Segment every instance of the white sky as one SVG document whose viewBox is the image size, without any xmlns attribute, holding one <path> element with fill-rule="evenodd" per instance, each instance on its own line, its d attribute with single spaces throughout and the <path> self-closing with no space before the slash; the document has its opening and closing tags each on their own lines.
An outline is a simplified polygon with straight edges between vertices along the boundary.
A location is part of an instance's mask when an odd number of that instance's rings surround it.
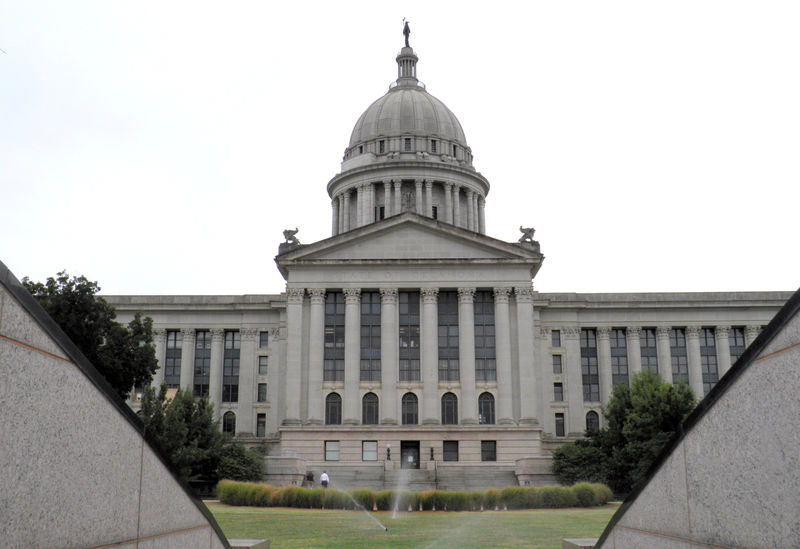
<svg viewBox="0 0 800 549">
<path fill-rule="evenodd" d="M 298 239 L 307 243 L 330 236 L 330 202 L 325 185 L 337 172 L 354 123 L 370 103 L 385 93 L 396 76 L 395 57 L 403 43 L 402 17 L 410 20 L 420 80 L 460 118 L 477 167 L 493 186 L 487 198 L 487 234 L 515 242 L 519 225 L 534 226 L 546 260 L 533 285 L 542 292 L 793 290 L 800 284 L 800 255 L 797 250 L 800 170 L 800 3 L 792 1 L 438 2 L 422 2 L 6 2 L 0 10 L 0 114 L 0 259 L 18 276 L 42 280 L 64 268 L 99 282 L 105 294 L 213 294 L 280 293 L 285 285 L 273 261 L 284 229 L 299 227 Z"/>
</svg>

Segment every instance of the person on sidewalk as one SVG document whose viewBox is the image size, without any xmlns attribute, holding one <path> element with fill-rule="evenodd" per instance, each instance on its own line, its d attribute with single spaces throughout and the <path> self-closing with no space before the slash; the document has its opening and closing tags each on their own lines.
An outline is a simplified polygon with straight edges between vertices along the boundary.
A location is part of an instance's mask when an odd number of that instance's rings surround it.
<svg viewBox="0 0 800 549">
<path fill-rule="evenodd" d="M 324 488 L 327 488 L 329 483 L 329 477 L 326 471 L 323 471 L 323 472 L 320 477 L 321 486 Z"/>
</svg>

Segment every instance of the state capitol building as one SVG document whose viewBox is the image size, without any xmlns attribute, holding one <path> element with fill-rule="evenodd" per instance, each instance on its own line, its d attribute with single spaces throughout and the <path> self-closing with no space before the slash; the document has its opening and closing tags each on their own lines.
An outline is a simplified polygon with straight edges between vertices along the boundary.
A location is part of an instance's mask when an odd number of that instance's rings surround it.
<svg viewBox="0 0 800 549">
<path fill-rule="evenodd" d="M 267 444 L 267 482 L 299 485 L 308 473 L 327 470 L 338 487 L 393 485 L 399 470 L 412 469 L 411 487 L 467 488 L 548 483 L 551 450 L 602 422 L 601 408 L 616 383 L 628 383 L 634 373 L 649 369 L 669 383 L 686 382 L 701 399 L 737 359 L 788 298 L 792 292 L 582 294 L 536 292 L 532 282 L 545 260 L 531 229 L 523 229 L 519 242 L 504 242 L 487 235 L 484 213 L 491 184 L 474 168 L 472 153 L 457 117 L 416 78 L 418 57 L 407 42 L 397 56 L 397 81 L 357 119 L 338 174 L 326 184 L 331 201 L 331 237 L 302 245 L 289 230 L 274 261 L 286 281 L 286 293 L 236 296 L 105 296 L 125 323 L 139 310 L 153 318 L 159 366 L 153 384 L 187 388 L 210 399 L 223 429 L 250 444 Z"/>
</svg>

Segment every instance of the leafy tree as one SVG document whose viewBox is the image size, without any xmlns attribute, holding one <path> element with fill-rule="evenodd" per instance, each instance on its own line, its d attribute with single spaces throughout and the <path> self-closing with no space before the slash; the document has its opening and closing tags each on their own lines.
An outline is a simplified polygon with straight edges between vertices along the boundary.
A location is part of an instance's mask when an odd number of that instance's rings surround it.
<svg viewBox="0 0 800 549">
<path fill-rule="evenodd" d="M 137 313 L 127 327 L 115 321 L 116 315 L 114 308 L 101 297 L 96 295 L 100 289 L 96 282 L 91 282 L 83 276 L 70 278 L 66 271 L 61 271 L 56 278 L 49 277 L 45 283 L 33 282 L 26 277 L 21 282 L 77 347 L 105 378 L 121 398 L 127 398 L 132 388 L 149 384 L 157 368 L 155 349 L 152 343 L 152 319 Z"/>
<path fill-rule="evenodd" d="M 587 438 L 564 445 L 553 453 L 553 472 L 561 482 L 570 484 L 582 480 L 607 483 L 617 494 L 625 495 L 644 479 L 648 470 L 681 423 L 694 407 L 695 401 L 691 389 L 685 384 L 673 385 L 662 381 L 657 374 L 647 371 L 634 375 L 630 388 L 625 384 L 617 384 L 603 412 L 606 422 L 604 427 L 586 434 Z"/>
<path fill-rule="evenodd" d="M 255 449 L 247 449 L 240 443 L 235 441 L 231 441 L 223 448 L 222 457 L 217 472 L 219 479 L 223 479 L 247 481 L 258 481 L 262 479 L 264 468 L 264 462 L 263 455 Z"/>
</svg>

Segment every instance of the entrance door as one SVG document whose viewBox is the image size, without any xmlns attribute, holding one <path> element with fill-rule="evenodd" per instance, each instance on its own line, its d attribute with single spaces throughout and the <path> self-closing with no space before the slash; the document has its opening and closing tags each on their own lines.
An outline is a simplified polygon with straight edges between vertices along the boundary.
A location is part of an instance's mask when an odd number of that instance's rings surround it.
<svg viewBox="0 0 800 549">
<path fill-rule="evenodd" d="M 420 465 L 420 445 L 419 441 L 401 441 L 401 469 L 419 469 Z"/>
</svg>

